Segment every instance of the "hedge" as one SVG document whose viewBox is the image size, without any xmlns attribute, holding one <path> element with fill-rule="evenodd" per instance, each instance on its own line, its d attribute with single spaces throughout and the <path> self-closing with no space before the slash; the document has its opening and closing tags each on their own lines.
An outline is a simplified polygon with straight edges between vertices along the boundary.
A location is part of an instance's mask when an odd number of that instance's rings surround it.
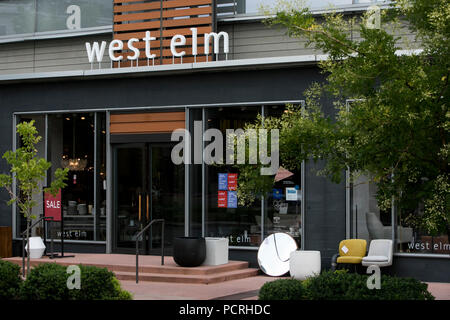
<svg viewBox="0 0 450 320">
<path fill-rule="evenodd" d="M 368 289 L 367 284 L 368 275 L 362 275 L 354 273 L 349 273 L 344 270 L 326 271 L 318 276 L 309 278 L 308 280 L 302 281 L 291 279 L 283 279 L 270 282 L 264 284 L 259 293 L 259 300 L 434 300 L 434 298 L 427 290 L 428 285 L 412 278 L 403 278 L 384 275 L 381 276 L 381 289 Z"/>
<path fill-rule="evenodd" d="M 6 300 L 17 299 L 19 295 L 22 282 L 20 275 L 20 268 L 19 266 L 8 261 L 0 260 L 0 300 Z"/>
<path fill-rule="evenodd" d="M 27 300 L 128 300 L 132 299 L 131 294 L 121 288 L 119 282 L 113 273 L 104 268 L 100 268 L 93 266 L 89 266 L 79 265 L 81 273 L 80 276 L 80 289 L 68 289 L 67 285 L 67 281 L 70 275 L 66 271 L 67 267 L 53 263 L 43 263 L 33 268 L 30 272 L 23 284 L 20 293 L 20 298 Z"/>
<path fill-rule="evenodd" d="M 279 279 L 272 282 L 268 282 L 264 284 L 261 288 L 259 292 L 259 300 L 299 300 L 303 299 L 305 291 L 300 281 L 293 279 Z"/>
</svg>

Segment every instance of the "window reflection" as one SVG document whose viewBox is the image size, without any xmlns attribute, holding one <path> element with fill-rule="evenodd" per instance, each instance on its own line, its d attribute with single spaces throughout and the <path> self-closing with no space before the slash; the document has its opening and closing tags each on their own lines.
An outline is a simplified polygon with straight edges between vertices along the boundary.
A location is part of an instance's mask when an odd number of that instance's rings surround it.
<svg viewBox="0 0 450 320">
<path fill-rule="evenodd" d="M 259 222 L 261 214 L 261 197 L 256 197 L 252 204 L 246 207 L 237 206 L 236 189 L 236 180 L 240 172 L 236 168 L 230 165 L 207 165 L 206 170 L 206 205 L 205 228 L 205 235 L 209 237 L 228 237 L 230 246 L 259 246 L 260 242 L 260 232 L 255 231 Z M 246 122 L 254 122 L 261 109 L 260 107 L 243 107 L 227 107 L 211 109 L 206 109 L 206 129 L 214 128 L 221 130 L 223 137 L 223 145 L 225 146 L 226 129 L 243 129 Z"/>
</svg>

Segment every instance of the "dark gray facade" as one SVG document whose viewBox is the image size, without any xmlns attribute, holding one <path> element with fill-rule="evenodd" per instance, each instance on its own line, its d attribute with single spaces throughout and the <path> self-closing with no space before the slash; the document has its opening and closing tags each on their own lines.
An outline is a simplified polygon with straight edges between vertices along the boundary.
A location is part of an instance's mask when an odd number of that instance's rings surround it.
<svg viewBox="0 0 450 320">
<path fill-rule="evenodd" d="M 302 100 L 304 91 L 312 82 L 325 80 L 317 67 L 307 65 L 287 66 L 256 68 L 238 70 L 180 71 L 169 73 L 150 73 L 123 76 L 119 74 L 93 77 L 36 79 L 4 83 L 0 85 L 0 154 L 12 148 L 13 120 L 13 112 L 41 112 L 85 110 L 111 110 L 122 108 L 145 108 L 173 106 L 244 103 L 260 103 L 276 101 Z M 346 238 L 346 199 L 345 180 L 339 185 L 315 174 L 322 164 L 306 163 L 304 182 L 305 197 L 304 238 L 303 250 L 320 250 L 322 258 L 322 268 L 329 269 L 331 257 L 337 252 L 339 241 Z M 450 258 L 401 257 L 394 258 L 395 263 L 389 271 L 399 276 L 410 276 L 429 281 L 449 281 Z M 11 208 L 6 205 L 7 193 L 0 191 L 0 225 L 12 226 Z M 256 250 L 239 249 L 230 251 L 230 259 L 247 260 L 253 266 L 257 266 Z M 68 244 L 66 251 L 85 252 L 106 252 L 105 246 L 98 244 Z M 3 158 L 0 162 L 0 172 L 6 172 L 6 164 Z M 330 115 L 334 112 L 331 104 L 327 104 L 325 109 Z M 20 244 L 16 242 L 15 251 L 19 248 Z"/>
</svg>

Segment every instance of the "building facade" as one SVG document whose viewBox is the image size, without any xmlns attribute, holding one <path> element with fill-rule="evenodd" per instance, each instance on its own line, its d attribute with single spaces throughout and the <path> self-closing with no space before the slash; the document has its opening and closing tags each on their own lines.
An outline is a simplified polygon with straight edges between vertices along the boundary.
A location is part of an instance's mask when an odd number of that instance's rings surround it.
<svg viewBox="0 0 450 320">
<path fill-rule="evenodd" d="M 19 147 L 20 142 L 15 133 L 15 124 L 33 119 L 42 138 L 37 153 L 52 163 L 52 170 L 61 167 L 69 168 L 68 186 L 62 190 L 64 231 L 52 230 L 56 239 L 64 238 L 67 252 L 133 253 L 136 233 L 151 220 L 161 218 L 166 220 L 166 233 L 163 241 L 159 228 L 154 226 L 145 247 L 148 254 L 157 254 L 162 240 L 169 249 L 175 236 L 229 237 L 230 243 L 230 259 L 248 260 L 255 266 L 258 246 L 267 235 L 277 231 L 289 233 L 303 250 L 321 250 L 323 268 L 328 268 L 341 240 L 348 238 L 386 238 L 395 240 L 395 258 L 391 272 L 401 276 L 411 276 L 430 281 L 449 281 L 450 251 L 448 235 L 431 236 L 407 226 L 397 211 L 380 212 L 375 201 L 376 185 L 366 183 L 336 184 L 316 174 L 323 164 L 306 161 L 298 172 L 289 172 L 277 181 L 271 194 L 255 195 L 251 206 L 239 206 L 236 201 L 236 180 L 240 171 L 233 165 L 209 165 L 203 162 L 175 164 L 171 159 L 173 148 L 179 142 L 171 140 L 173 129 L 187 129 L 193 138 L 192 156 L 196 148 L 205 149 L 209 143 L 201 138 L 210 128 L 223 132 L 243 128 L 245 123 L 257 121 L 258 117 L 282 115 L 287 104 L 304 105 L 303 92 L 314 82 L 325 81 L 316 63 L 325 56 L 304 46 L 304 41 L 287 37 L 282 29 L 266 26 L 259 7 L 261 3 L 271 5 L 275 1 L 181 0 L 144 1 L 24 0 L 18 1 L 0 0 L 0 153 Z M 19 254 L 25 222 L 14 206 L 10 207 L 0 201 L 0 225 L 12 226 L 15 253 Z M 372 5 L 385 6 L 384 2 L 333 1 L 337 9 L 349 16 L 359 15 Z M 311 1 L 312 7 L 319 16 L 329 1 Z M 329 100 L 324 106 L 324 112 L 332 116 L 335 111 Z M 401 35 L 406 43 L 414 37 L 405 27 Z M 0 172 L 9 170 L 3 159 L 0 163 Z M 43 207 L 38 206 L 33 213 L 42 215 Z M 296 190 L 294 197 L 287 197 L 288 190 Z M 38 228 L 32 232 L 42 235 L 44 231 Z M 53 170 L 43 184 L 52 180 Z M 1 192 L 1 198 L 6 201 L 8 194 Z M 412 49 L 420 49 L 420 45 L 413 43 Z M 208 40 L 204 35 L 213 33 Z"/>
</svg>

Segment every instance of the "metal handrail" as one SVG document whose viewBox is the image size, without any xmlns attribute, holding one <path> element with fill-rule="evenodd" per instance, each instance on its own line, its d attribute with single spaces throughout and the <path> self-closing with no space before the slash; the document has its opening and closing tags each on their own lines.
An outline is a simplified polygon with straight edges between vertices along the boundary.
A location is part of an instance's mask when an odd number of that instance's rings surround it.
<svg viewBox="0 0 450 320">
<path fill-rule="evenodd" d="M 22 274 L 24 278 L 25 276 L 25 242 L 24 244 L 25 239 L 24 237 L 27 232 L 42 221 L 42 220 L 46 221 L 50 221 L 53 222 L 53 217 L 48 217 L 42 216 L 29 227 L 28 227 L 21 233 L 22 239 Z M 51 248 L 52 258 L 53 256 L 53 237 L 51 237 Z M 27 246 L 29 246 L 29 243 L 27 243 Z M 26 253 L 29 254 L 29 253 L 30 252 Z"/>
<path fill-rule="evenodd" d="M 161 222 L 162 224 L 161 243 L 162 243 L 161 260 L 161 265 L 164 265 L 164 223 L 165 223 L 164 219 L 154 219 L 136 235 L 136 283 L 138 283 L 138 267 L 139 247 L 139 240 L 140 238 L 149 227 L 154 223 Z"/>
</svg>

